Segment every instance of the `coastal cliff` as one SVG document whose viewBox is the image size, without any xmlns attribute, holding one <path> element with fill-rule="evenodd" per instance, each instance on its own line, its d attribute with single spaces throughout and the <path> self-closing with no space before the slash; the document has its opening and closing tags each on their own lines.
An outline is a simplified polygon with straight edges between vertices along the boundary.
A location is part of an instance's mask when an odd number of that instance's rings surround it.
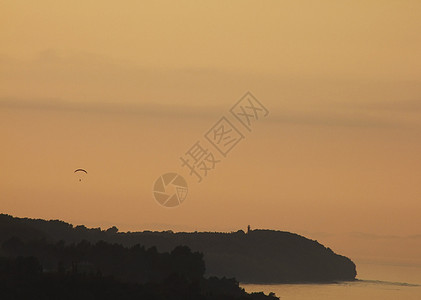
<svg viewBox="0 0 421 300">
<path fill-rule="evenodd" d="M 229 233 L 207 232 L 175 233 L 171 231 L 159 232 L 146 231 L 140 232 L 119 232 L 115 226 L 105 230 L 98 228 L 89 229 L 84 226 L 74 226 L 65 222 L 56 220 L 48 221 L 38 219 L 16 218 L 1 213 L 0 218 L 0 243 L 15 236 L 24 241 L 29 241 L 35 239 L 43 239 L 50 242 L 63 241 L 67 243 L 76 243 L 84 240 L 94 243 L 101 241 L 120 244 L 126 247 L 131 247 L 138 244 L 145 247 L 156 247 L 158 251 L 168 252 L 179 246 L 188 246 L 191 250 L 203 253 L 206 269 L 205 276 L 234 277 L 240 282 L 255 283 L 265 283 L 326 282 L 354 280 L 356 276 L 356 266 L 349 258 L 336 254 L 330 249 L 315 241 L 296 234 L 282 231 L 266 230 L 253 230 L 246 233 L 241 230 Z"/>
</svg>

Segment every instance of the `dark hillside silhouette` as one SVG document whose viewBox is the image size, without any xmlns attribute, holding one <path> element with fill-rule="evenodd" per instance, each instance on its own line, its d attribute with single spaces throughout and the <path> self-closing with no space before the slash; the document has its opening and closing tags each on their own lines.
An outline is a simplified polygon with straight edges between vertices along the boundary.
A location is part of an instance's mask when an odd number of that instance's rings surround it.
<svg viewBox="0 0 421 300">
<path fill-rule="evenodd" d="M 116 243 L 129 247 L 139 244 L 147 248 L 155 246 L 159 251 L 171 251 L 176 247 L 182 245 L 188 246 L 193 251 L 198 251 L 204 254 L 207 276 L 234 277 L 242 282 L 259 283 L 317 282 L 327 282 L 343 280 L 354 280 L 356 276 L 356 266 L 349 258 L 336 254 L 330 249 L 317 242 L 295 234 L 287 232 L 267 230 L 251 230 L 247 233 L 241 230 L 236 232 L 228 233 L 197 232 L 193 233 L 153 232 L 149 231 L 128 233 L 121 233 L 114 227 L 104 231 L 99 228 L 89 229 L 84 226 L 76 226 L 60 221 L 48 221 L 23 218 L 16 218 L 6 215 L 0 215 L 0 242 L 15 236 L 25 241 L 42 238 L 52 242 L 63 240 L 67 243 L 79 242 L 83 240 L 95 243 L 101 240 L 111 243 Z"/>
<path fill-rule="evenodd" d="M 36 240 L 24 242 L 15 237 L 3 242 L 1 248 L 3 255 L 7 257 L 36 257 L 47 272 L 64 272 L 71 271 L 75 273 L 100 273 L 106 276 L 112 276 L 124 282 L 144 283 L 149 282 L 160 282 L 171 276 L 183 277 L 187 282 L 197 282 L 204 276 L 205 266 L 202 253 L 197 252 L 193 253 L 187 246 L 178 246 L 170 252 L 159 253 L 155 246 L 145 250 L 144 246 L 137 245 L 127 248 L 119 244 L 112 244 L 102 241 L 92 244 L 84 240 L 76 244 L 64 244 L 64 242 L 49 243 L 44 240 Z"/>
<path fill-rule="evenodd" d="M 232 300 L 272 300 L 279 299 L 272 294 L 254 293 L 248 294 L 241 288 L 235 280 L 213 278 L 207 279 L 202 278 L 193 282 L 180 275 L 173 274 L 161 281 L 141 283 L 120 281 L 112 276 L 105 276 L 100 272 L 93 273 L 74 270 L 66 271 L 61 270 L 47 272 L 43 271 L 41 263 L 34 257 L 0 257 L 0 299 L 29 300 L 47 300 L 51 299 L 60 300 L 86 300 L 96 299 L 101 300 L 127 300 L 131 299 L 164 300 L 197 300 L 217 300 L 221 299 Z"/>
</svg>

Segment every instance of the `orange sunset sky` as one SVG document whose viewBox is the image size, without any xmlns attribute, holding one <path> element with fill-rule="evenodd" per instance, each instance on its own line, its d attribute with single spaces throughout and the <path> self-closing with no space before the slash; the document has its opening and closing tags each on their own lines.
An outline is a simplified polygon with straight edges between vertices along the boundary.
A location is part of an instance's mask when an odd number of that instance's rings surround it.
<svg viewBox="0 0 421 300">
<path fill-rule="evenodd" d="M 22 217 L 59 219 L 76 224 L 106 228 L 115 224 L 120 230 L 231 231 L 251 227 L 293 231 L 329 244 L 335 250 L 362 258 L 387 257 L 421 260 L 421 1 L 410 1 L 56 1 L 1 1 L 0 6 L 0 212 Z M 178 159 L 223 116 L 229 116 L 229 110 L 248 90 L 269 110 L 268 116 L 255 122 L 251 132 L 235 123 L 246 137 L 199 184 Z M 160 206 L 153 198 L 152 189 L 155 180 L 165 172 L 178 172 L 188 181 L 189 195 L 181 206 L 171 209 Z M 83 167 L 89 172 L 83 182 L 77 181 L 73 170 Z M 394 246 L 397 239 L 403 247 Z"/>
</svg>

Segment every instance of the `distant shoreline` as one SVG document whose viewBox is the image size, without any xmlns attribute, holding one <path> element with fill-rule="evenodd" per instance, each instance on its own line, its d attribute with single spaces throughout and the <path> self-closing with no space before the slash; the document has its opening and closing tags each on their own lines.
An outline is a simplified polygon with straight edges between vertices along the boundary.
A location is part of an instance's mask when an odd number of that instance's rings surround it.
<svg viewBox="0 0 421 300">
<path fill-rule="evenodd" d="M 9 238 L 15 235 L 24 240 L 37 239 L 45 239 L 52 242 L 57 242 L 61 240 L 67 243 L 74 243 L 84 240 L 94 243 L 100 241 L 119 244 L 130 247 L 139 244 L 146 247 L 155 247 L 160 251 L 168 252 L 178 246 L 183 245 L 187 246 L 193 250 L 203 253 L 206 266 L 205 276 L 214 275 L 218 277 L 235 278 L 240 282 L 259 283 L 329 283 L 339 281 L 348 281 L 356 279 L 356 266 L 349 258 L 336 254 L 329 248 L 324 246 L 318 242 L 290 232 L 257 229 L 246 232 L 242 230 L 228 233 L 214 232 L 181 232 L 175 233 L 169 230 L 160 232 L 153 231 L 133 232 L 122 233 L 114 226 L 104 230 L 97 228 L 88 228 L 82 225 L 77 226 L 58 220 L 47 221 L 40 219 L 17 218 L 1 213 L 0 220 L 3 228 L 10 228 L 0 232 L 2 239 Z"/>
</svg>

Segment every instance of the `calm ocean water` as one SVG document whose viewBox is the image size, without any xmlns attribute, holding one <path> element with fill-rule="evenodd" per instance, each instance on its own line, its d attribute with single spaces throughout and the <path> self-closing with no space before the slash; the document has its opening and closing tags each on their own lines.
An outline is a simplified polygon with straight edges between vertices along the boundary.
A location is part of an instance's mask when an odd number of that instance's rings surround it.
<svg viewBox="0 0 421 300">
<path fill-rule="evenodd" d="M 273 292 L 282 299 L 292 300 L 313 299 L 311 300 L 328 299 L 326 300 L 335 299 L 346 300 L 350 299 L 367 300 L 379 299 L 384 300 L 395 299 L 412 300 L 421 300 L 421 266 L 405 266 L 381 264 L 357 264 L 358 281 L 352 282 L 345 282 L 330 284 L 298 284 L 268 285 L 240 284 L 247 292 L 254 292 L 263 291 L 266 293 Z"/>
</svg>

